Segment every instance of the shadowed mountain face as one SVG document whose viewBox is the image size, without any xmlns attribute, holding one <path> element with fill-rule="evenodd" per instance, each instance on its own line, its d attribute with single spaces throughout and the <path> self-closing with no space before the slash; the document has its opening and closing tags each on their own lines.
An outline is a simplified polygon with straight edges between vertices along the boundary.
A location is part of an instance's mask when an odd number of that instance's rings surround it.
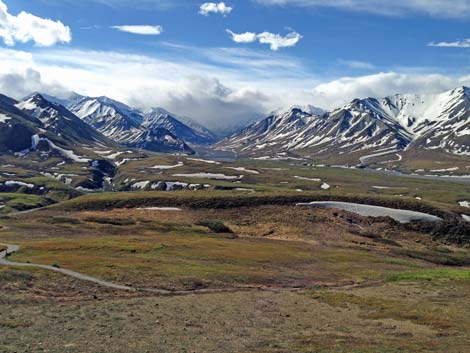
<svg viewBox="0 0 470 353">
<path fill-rule="evenodd" d="M 114 142 L 131 147 L 142 148 L 158 152 L 172 152 L 193 153 L 192 149 L 187 145 L 185 141 L 165 128 L 171 125 L 162 123 L 150 126 L 144 125 L 144 115 L 138 110 L 130 107 L 124 104 L 106 97 L 98 97 L 94 98 L 82 96 L 75 93 L 66 99 L 62 99 L 46 95 L 34 94 L 27 98 L 21 104 L 23 108 L 34 107 L 34 101 L 39 95 L 45 101 L 54 106 L 64 114 L 73 115 L 74 119 L 78 119 L 82 125 L 86 125 L 90 129 L 103 135 Z M 44 113 L 43 108 L 39 107 L 40 108 L 30 112 L 34 114 L 43 116 L 43 120 L 51 118 Z M 175 119 L 174 125 L 179 122 Z"/>
<path fill-rule="evenodd" d="M 256 155 L 274 152 L 303 151 L 319 155 L 349 154 L 354 153 L 359 157 L 374 154 L 413 149 L 440 150 L 458 155 L 470 155 L 470 96 L 468 87 L 462 87 L 436 95 L 397 95 L 380 99 L 371 98 L 355 100 L 345 106 L 328 113 L 306 112 L 296 107 L 273 115 L 244 129 L 219 143 L 217 148 L 233 150 L 245 155 Z"/>
<path fill-rule="evenodd" d="M 42 127 L 42 123 L 37 119 L 24 113 L 19 109 L 15 107 L 18 102 L 6 96 L 0 95 L 0 152 L 5 153 L 11 152 L 12 153 L 23 151 L 31 147 L 32 136 L 34 135 L 36 130 Z"/>
<path fill-rule="evenodd" d="M 151 129 L 165 128 L 173 134 L 188 143 L 196 145 L 207 145 L 216 141 L 215 135 L 207 129 L 202 126 L 190 121 L 186 123 L 182 122 L 183 119 L 174 116 L 167 111 L 161 108 L 156 108 L 142 115 L 143 119 L 142 128 L 153 130 Z"/>
<path fill-rule="evenodd" d="M 121 103 L 105 97 L 99 97 L 95 98 L 87 97 L 83 97 L 78 100 L 76 96 L 70 102 L 66 103 L 69 109 L 84 121 L 98 130 L 106 136 L 120 143 L 130 146 L 135 146 L 148 145 L 150 135 L 156 138 L 161 135 L 161 129 L 166 129 L 175 141 L 174 151 L 179 150 L 183 152 L 191 150 L 186 143 L 198 145 L 206 145 L 214 142 L 215 138 L 211 132 L 201 126 L 191 127 L 185 124 L 170 113 L 161 108 L 157 108 L 145 113 Z M 158 140 L 155 144 L 149 144 L 152 146 L 159 146 Z M 165 144 L 169 143 L 167 138 Z M 183 148 L 178 147 L 184 145 Z"/>
<path fill-rule="evenodd" d="M 36 118 L 42 123 L 43 128 L 50 133 L 53 133 L 72 143 L 79 143 L 86 144 L 90 143 L 95 144 L 100 143 L 108 145 L 111 141 L 104 136 L 61 105 L 56 104 L 49 101 L 39 94 L 36 94 L 16 104 L 16 107 L 21 110 L 26 114 Z"/>
</svg>

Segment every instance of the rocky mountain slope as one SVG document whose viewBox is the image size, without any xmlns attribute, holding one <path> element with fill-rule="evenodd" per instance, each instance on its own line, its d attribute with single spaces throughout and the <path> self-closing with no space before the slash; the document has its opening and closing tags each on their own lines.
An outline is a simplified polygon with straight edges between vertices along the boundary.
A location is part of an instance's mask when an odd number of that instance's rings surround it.
<svg viewBox="0 0 470 353">
<path fill-rule="evenodd" d="M 174 115 L 162 108 L 155 108 L 143 114 L 143 121 L 141 125 L 143 128 L 153 130 L 151 129 L 165 128 L 173 134 L 190 144 L 199 145 L 208 145 L 216 141 L 216 136 L 207 129 L 200 125 L 187 119 L 183 123 L 183 119 Z"/>
<path fill-rule="evenodd" d="M 95 128 L 106 136 L 120 143 L 133 147 L 138 147 L 158 151 L 172 151 L 170 150 L 193 153 L 188 144 L 208 144 L 214 142 L 215 137 L 206 129 L 200 127 L 196 129 L 185 124 L 172 114 L 161 108 L 153 109 L 145 113 L 119 102 L 106 97 L 85 97 L 77 98 L 75 94 L 72 99 L 65 103 L 70 110 L 88 124 Z M 163 130 L 167 130 L 167 135 L 163 134 Z"/>
<path fill-rule="evenodd" d="M 319 156 L 353 154 L 362 161 L 368 157 L 388 154 L 411 149 L 437 150 L 458 155 L 470 155 L 470 90 L 465 86 L 450 91 L 434 95 L 396 95 L 380 99 L 373 98 L 357 99 L 342 107 L 327 113 L 319 114 L 313 110 L 306 112 L 296 107 L 284 112 L 274 114 L 265 119 L 246 128 L 219 143 L 216 148 L 235 151 L 245 155 L 258 155 L 283 152 L 300 152 Z"/>
</svg>

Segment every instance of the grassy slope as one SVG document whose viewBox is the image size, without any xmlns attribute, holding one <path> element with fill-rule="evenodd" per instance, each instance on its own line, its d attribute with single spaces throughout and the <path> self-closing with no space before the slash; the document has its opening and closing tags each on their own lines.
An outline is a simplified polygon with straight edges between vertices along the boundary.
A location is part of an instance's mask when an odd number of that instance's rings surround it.
<svg viewBox="0 0 470 353">
<path fill-rule="evenodd" d="M 46 271 L 0 267 L 0 307 L 5 314 L 0 319 L 0 352 L 35 351 L 36 347 L 53 352 L 96 351 L 110 353 L 186 351 L 203 352 L 389 352 L 464 352 L 470 344 L 469 271 L 470 255 L 468 249 L 443 245 L 433 241 L 426 235 L 403 230 L 383 222 L 374 222 L 335 211 L 283 206 L 298 201 L 324 198 L 366 202 L 433 212 L 465 212 L 455 204 L 470 194 L 469 187 L 463 184 L 394 177 L 355 170 L 303 166 L 297 162 L 266 162 L 247 160 L 230 165 L 260 170 L 258 175 L 225 169 L 226 165 L 214 165 L 186 161 L 184 157 L 158 156 L 148 160 L 130 162 L 122 167 L 116 179 L 118 183 L 128 178 L 139 180 L 175 180 L 173 173 L 205 172 L 246 175 L 241 185 L 255 189 L 256 193 L 227 191 L 102 193 L 80 197 L 36 213 L 0 219 L 0 242 L 19 244 L 22 250 L 11 259 L 55 265 L 122 283 L 143 287 L 178 289 L 224 288 L 253 286 L 280 289 L 303 287 L 303 291 L 243 292 L 148 299 L 143 294 L 112 291 Z M 213 233 L 201 221 L 220 219 L 240 237 Z M 125 208 L 138 206 L 180 206 L 181 212 L 157 212 Z M 148 171 L 153 164 L 174 164 L 182 157 L 186 166 L 168 171 Z M 319 182 L 300 180 L 293 176 L 320 178 L 332 186 L 332 190 L 322 191 Z M 41 202 L 35 195 L 13 194 L 12 199 L 22 198 L 25 203 Z M 373 185 L 403 187 L 407 189 L 372 189 Z M 226 181 L 209 181 L 213 185 L 235 185 Z M 176 178 L 181 181 L 208 183 L 204 180 Z"/>
<path fill-rule="evenodd" d="M 89 284 L 44 271 L 0 267 L 0 304 L 5 315 L 0 318 L 0 349 L 5 352 L 24 351 L 40 345 L 51 352 L 97 351 L 102 352 L 182 351 L 209 352 L 422 352 L 424 347 L 431 352 L 459 352 L 470 343 L 468 298 L 470 287 L 468 268 L 440 266 L 441 258 L 469 258 L 468 250 L 439 245 L 422 235 L 389 229 L 387 224 L 373 223 L 357 218 L 353 223 L 332 211 L 274 206 L 263 206 L 254 208 L 185 210 L 180 212 L 161 212 L 123 209 L 110 211 L 70 212 L 47 210 L 2 220 L 0 241 L 21 244 L 22 250 L 11 259 L 53 264 L 124 283 L 147 287 L 192 289 L 255 286 L 282 288 L 297 286 L 313 289 L 296 292 L 241 292 L 192 296 L 146 298 L 134 293 L 108 291 Z M 231 239 L 197 225 L 201 220 L 218 218 L 228 225 L 241 238 Z M 413 256 L 404 255 L 403 249 L 414 250 Z"/>
</svg>

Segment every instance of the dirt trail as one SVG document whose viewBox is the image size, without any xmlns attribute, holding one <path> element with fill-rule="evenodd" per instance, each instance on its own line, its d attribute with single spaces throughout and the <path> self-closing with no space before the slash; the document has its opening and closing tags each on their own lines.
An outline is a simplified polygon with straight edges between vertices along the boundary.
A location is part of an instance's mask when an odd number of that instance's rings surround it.
<svg viewBox="0 0 470 353">
<path fill-rule="evenodd" d="M 357 287 L 363 287 L 365 283 L 328 284 L 317 284 L 310 287 L 276 287 L 254 286 L 226 288 L 222 288 L 185 290 L 171 290 L 148 288 L 141 288 L 121 285 L 106 281 L 70 270 L 48 265 L 29 263 L 20 263 L 7 260 L 7 257 L 19 251 L 20 247 L 17 245 L 6 244 L 0 243 L 0 245 L 8 248 L 0 252 L 0 265 L 18 267 L 23 267 L 38 268 L 53 271 L 85 281 L 92 282 L 101 286 L 113 289 L 137 292 L 150 293 L 167 296 L 178 296 L 200 294 L 230 293 L 237 292 L 261 291 L 278 292 L 297 292 L 311 289 L 328 288 L 336 288 L 349 289 Z"/>
<path fill-rule="evenodd" d="M 21 263 L 8 261 L 7 257 L 12 254 L 19 251 L 20 247 L 18 245 L 4 244 L 0 244 L 2 246 L 6 246 L 7 250 L 0 252 L 0 265 L 12 266 L 19 267 L 26 267 L 39 268 L 53 271 L 57 272 L 82 280 L 95 283 L 108 288 L 123 290 L 131 290 L 135 291 L 135 289 L 131 287 L 116 284 L 109 282 L 93 277 L 78 273 L 73 271 L 52 266 L 48 265 L 28 263 Z"/>
</svg>

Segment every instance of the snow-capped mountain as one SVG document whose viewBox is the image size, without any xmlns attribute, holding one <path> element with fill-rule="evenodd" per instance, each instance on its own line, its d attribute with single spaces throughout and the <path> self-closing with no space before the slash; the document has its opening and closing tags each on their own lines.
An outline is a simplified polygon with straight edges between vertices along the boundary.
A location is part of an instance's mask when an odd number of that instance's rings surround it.
<svg viewBox="0 0 470 353">
<path fill-rule="evenodd" d="M 70 110 L 88 124 L 92 126 L 109 138 L 115 141 L 129 146 L 149 149 L 160 152 L 160 146 L 166 151 L 171 150 L 171 143 L 174 151 L 193 152 L 187 144 L 208 144 L 214 142 L 215 137 L 206 129 L 201 127 L 195 128 L 189 126 L 180 121 L 180 119 L 162 108 L 155 108 L 145 113 L 122 103 L 106 97 L 88 97 L 76 95 L 72 99 L 64 102 Z M 165 136 L 163 129 L 167 131 Z M 155 141 L 149 141 L 152 137 Z"/>
<path fill-rule="evenodd" d="M 470 154 L 470 90 L 464 86 L 441 94 L 429 95 L 396 95 L 380 99 L 373 98 L 357 99 L 342 107 L 327 113 L 305 111 L 298 108 L 292 108 L 287 111 L 271 115 L 263 121 L 253 124 L 219 143 L 218 148 L 234 150 L 242 154 L 253 155 L 273 152 L 306 151 L 315 155 L 332 155 L 355 154 L 359 158 L 364 155 L 385 154 L 413 148 L 431 149 L 439 149 L 450 153 L 463 155 Z"/>
<path fill-rule="evenodd" d="M 137 141 L 143 132 L 139 127 L 143 120 L 139 112 L 119 102 L 110 99 L 106 97 L 81 97 L 83 98 L 70 102 L 67 106 L 67 108 L 88 124 L 92 126 L 106 136 L 119 143 L 128 144 L 132 141 Z"/>
<path fill-rule="evenodd" d="M 118 145 L 104 136 L 63 107 L 50 102 L 37 93 L 20 102 L 5 96 L 0 96 L 0 154 L 14 154 L 26 158 L 31 153 L 38 153 L 37 157 L 44 159 L 51 157 L 60 157 L 66 160 L 81 163 L 94 163 L 93 168 L 109 164 L 109 162 L 101 160 L 93 151 L 98 148 L 118 148 Z"/>
<path fill-rule="evenodd" d="M 141 126 L 147 129 L 164 128 L 171 132 L 174 135 L 182 139 L 188 143 L 198 145 L 207 145 L 216 141 L 216 137 L 207 129 L 193 122 L 191 126 L 182 122 L 183 119 L 174 116 L 174 115 L 162 108 L 155 108 L 143 114 L 143 122 Z"/>
<path fill-rule="evenodd" d="M 38 129 L 42 127 L 42 123 L 37 119 L 28 115 L 16 107 L 17 101 L 4 95 L 0 95 L 0 153 L 13 153 L 22 151 L 30 148 L 31 146 L 32 137 Z"/>
<path fill-rule="evenodd" d="M 429 149 L 441 149 L 454 154 L 470 154 L 470 89 L 467 87 L 459 87 L 459 88 L 436 95 L 397 95 L 384 99 L 382 103 L 384 111 L 396 119 L 413 137 L 413 146 Z"/>
<path fill-rule="evenodd" d="M 167 128 L 170 124 L 166 126 L 160 125 L 155 120 L 155 124 L 148 124 L 152 119 L 145 119 L 139 110 L 130 107 L 124 104 L 106 97 L 83 97 L 83 98 L 69 105 L 69 109 L 87 123 L 95 128 L 106 136 L 115 141 L 128 146 L 160 152 L 176 152 L 193 153 L 192 149 L 186 144 L 184 140 Z"/>
<path fill-rule="evenodd" d="M 48 132 L 56 135 L 72 143 L 82 143 L 86 144 L 91 142 L 95 143 L 110 144 L 111 141 L 94 129 L 64 107 L 51 102 L 46 99 L 40 94 L 34 94 L 22 101 L 15 104 L 15 107 L 27 114 L 38 119 L 42 124 L 42 128 Z"/>
<path fill-rule="evenodd" d="M 271 112 L 270 115 L 276 115 L 281 114 L 294 109 L 300 110 L 303 112 L 308 113 L 311 115 L 321 115 L 327 112 L 323 109 L 312 105 L 292 105 L 283 108 L 279 108 Z"/>
</svg>

